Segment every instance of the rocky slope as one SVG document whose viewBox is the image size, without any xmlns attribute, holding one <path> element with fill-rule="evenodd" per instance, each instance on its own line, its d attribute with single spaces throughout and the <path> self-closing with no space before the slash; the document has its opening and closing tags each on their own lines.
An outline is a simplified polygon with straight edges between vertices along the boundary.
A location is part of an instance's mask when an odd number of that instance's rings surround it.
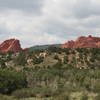
<svg viewBox="0 0 100 100">
<path fill-rule="evenodd" d="M 26 48 L 25 50 L 21 48 L 20 41 L 16 39 L 10 39 L 8 40 L 7 40 L 0 44 L 0 51 L 1 53 L 11 51 L 15 52 L 26 51 Z"/>
<path fill-rule="evenodd" d="M 92 37 L 90 34 L 88 37 L 82 36 L 78 38 L 74 41 L 72 40 L 67 42 L 60 47 L 63 48 L 100 48 L 100 37 Z"/>
</svg>

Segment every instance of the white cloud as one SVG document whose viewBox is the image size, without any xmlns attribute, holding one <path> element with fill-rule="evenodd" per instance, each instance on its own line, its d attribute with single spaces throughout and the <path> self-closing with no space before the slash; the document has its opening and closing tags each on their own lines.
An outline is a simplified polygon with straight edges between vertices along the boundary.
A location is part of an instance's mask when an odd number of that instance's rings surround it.
<svg viewBox="0 0 100 100">
<path fill-rule="evenodd" d="M 13 38 L 14 37 L 18 39 L 20 39 L 23 44 L 23 48 L 25 45 L 26 47 L 33 46 L 33 44 L 36 45 L 51 44 L 55 43 L 59 44 L 57 43 L 62 43 L 66 41 L 67 40 L 65 40 L 62 38 L 55 35 L 50 34 L 46 33 L 34 33 L 36 34 L 32 33 L 24 33 L 26 34 L 22 33 L 24 34 L 19 34 L 15 35 L 13 34 L 9 36 L 9 38 Z M 24 44 L 23 42 L 24 40 Z"/>
<path fill-rule="evenodd" d="M 0 3 L 3 3 L 2 9 L 0 6 L 0 41 L 9 38 L 13 38 L 15 37 L 21 40 L 23 46 L 30 46 L 40 44 L 48 44 L 64 42 L 71 39 L 75 39 L 77 37 L 81 35 L 85 35 L 89 34 L 97 36 L 100 36 L 99 31 L 100 33 L 100 28 L 99 30 L 100 24 L 100 1 L 96 0 L 42 0 L 45 2 L 42 2 L 42 6 L 41 7 L 41 2 L 40 0 L 29 7 L 27 4 L 23 5 L 23 0 L 21 1 L 21 3 L 20 10 L 18 7 L 20 6 L 16 5 L 16 7 L 10 7 L 11 4 L 15 2 L 11 0 L 9 0 L 9 4 L 6 6 L 4 2 L 0 0 Z M 28 0 L 29 4 L 31 4 L 32 0 Z M 17 0 L 17 4 L 19 4 L 20 2 L 18 1 Z M 40 12 L 39 13 L 36 9 L 40 10 Z M 31 6 L 35 5 L 35 8 Z M 25 7 L 29 10 L 24 9 Z M 30 12 L 30 8 L 32 8 L 31 10 Z"/>
</svg>

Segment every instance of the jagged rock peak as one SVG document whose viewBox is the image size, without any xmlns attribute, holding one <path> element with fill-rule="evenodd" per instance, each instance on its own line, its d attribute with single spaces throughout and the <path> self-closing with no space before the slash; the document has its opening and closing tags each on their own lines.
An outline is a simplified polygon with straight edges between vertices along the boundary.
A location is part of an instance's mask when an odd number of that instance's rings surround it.
<svg viewBox="0 0 100 100">
<path fill-rule="evenodd" d="M 100 48 L 100 37 L 94 37 L 90 35 L 89 36 L 85 37 L 87 36 L 82 36 L 78 37 L 75 41 L 72 40 L 65 43 L 60 47 L 63 48 Z"/>
<path fill-rule="evenodd" d="M 21 48 L 21 46 L 20 41 L 14 38 L 12 39 L 6 40 L 0 44 L 0 52 L 3 52 L 1 53 L 10 51 L 15 52 L 19 52 L 24 50 Z"/>
</svg>

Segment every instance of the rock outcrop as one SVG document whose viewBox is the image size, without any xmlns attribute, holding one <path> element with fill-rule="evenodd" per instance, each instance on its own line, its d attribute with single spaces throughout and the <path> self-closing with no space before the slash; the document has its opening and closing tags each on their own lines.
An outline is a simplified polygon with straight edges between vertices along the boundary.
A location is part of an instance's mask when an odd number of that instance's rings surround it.
<svg viewBox="0 0 100 100">
<path fill-rule="evenodd" d="M 10 39 L 8 40 L 7 40 L 0 44 L 0 53 L 2 53 L 10 51 L 15 52 L 26 51 L 26 49 L 22 49 L 20 43 L 20 41 L 16 39 Z"/>
<path fill-rule="evenodd" d="M 100 37 L 92 37 L 90 34 L 88 37 L 82 36 L 78 38 L 74 41 L 72 40 L 67 42 L 60 47 L 63 48 L 100 48 Z"/>
</svg>

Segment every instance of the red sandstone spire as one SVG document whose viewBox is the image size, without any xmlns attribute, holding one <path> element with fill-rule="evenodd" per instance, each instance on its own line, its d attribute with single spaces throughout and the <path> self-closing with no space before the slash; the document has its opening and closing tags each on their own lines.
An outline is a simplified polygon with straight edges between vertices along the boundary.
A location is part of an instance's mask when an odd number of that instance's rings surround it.
<svg viewBox="0 0 100 100">
<path fill-rule="evenodd" d="M 60 47 L 63 48 L 100 48 L 100 37 L 94 37 L 90 35 L 88 37 L 82 36 L 78 38 L 74 41 L 72 41 L 72 40 L 67 42 Z"/>
<path fill-rule="evenodd" d="M 19 52 L 24 50 L 21 48 L 20 41 L 16 39 L 10 39 L 8 40 L 7 40 L 0 44 L 0 52 L 3 52 L 1 53 L 11 51 L 15 52 Z"/>
</svg>

